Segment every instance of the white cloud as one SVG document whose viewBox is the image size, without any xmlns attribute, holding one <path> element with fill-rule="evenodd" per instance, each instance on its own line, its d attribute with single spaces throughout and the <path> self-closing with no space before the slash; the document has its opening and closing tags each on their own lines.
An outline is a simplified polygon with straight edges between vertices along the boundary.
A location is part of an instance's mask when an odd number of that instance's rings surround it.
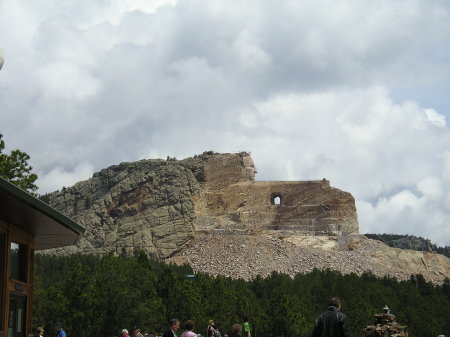
<svg viewBox="0 0 450 337">
<path fill-rule="evenodd" d="M 442 93 L 449 86 L 450 70 L 448 47 L 450 32 L 450 7 L 446 2 L 410 1 L 383 1 L 364 3 L 355 0 L 335 1 L 280 1 L 276 3 L 253 0 L 238 3 L 219 0 L 140 1 L 94 0 L 87 3 L 60 1 L 3 0 L 0 4 L 0 42 L 4 48 L 5 64 L 0 73 L 0 105 L 1 129 L 8 146 L 21 149 L 31 155 L 33 165 L 39 174 L 40 191 L 47 192 L 89 177 L 92 172 L 116 163 L 150 157 L 186 157 L 208 150 L 224 152 L 251 151 L 258 169 L 257 179 L 296 180 L 329 178 L 333 185 L 353 193 L 358 203 L 361 231 L 404 232 L 428 237 L 450 246 L 450 234 L 446 227 L 450 214 L 450 153 L 450 133 L 445 121 L 450 109 L 445 95 L 435 105 L 421 103 L 434 95 L 436 85 Z M 397 100 L 399 90 L 407 99 Z"/>
<path fill-rule="evenodd" d="M 77 67 L 72 63 L 53 63 L 42 67 L 36 74 L 40 83 L 47 88 L 43 96 L 49 99 L 53 99 L 78 100 L 95 95 L 99 87 L 99 81 L 84 70 Z"/>
<path fill-rule="evenodd" d="M 433 109 L 425 109 L 424 111 L 428 120 L 433 124 L 441 128 L 446 126 L 446 119 L 444 115 L 440 114 Z"/>
<path fill-rule="evenodd" d="M 64 187 L 72 186 L 76 182 L 88 179 L 91 177 L 94 172 L 92 165 L 85 163 L 80 163 L 71 171 L 66 171 L 64 168 L 57 166 L 49 172 L 39 174 L 39 178 L 37 182 L 40 190 L 47 191 L 55 191 Z"/>
</svg>

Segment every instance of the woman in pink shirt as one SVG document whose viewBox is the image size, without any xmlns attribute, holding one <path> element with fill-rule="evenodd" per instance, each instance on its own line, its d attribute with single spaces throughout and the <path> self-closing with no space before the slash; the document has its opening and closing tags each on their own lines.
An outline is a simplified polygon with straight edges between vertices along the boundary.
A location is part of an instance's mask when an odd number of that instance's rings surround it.
<svg viewBox="0 0 450 337">
<path fill-rule="evenodd" d="M 194 329 L 194 321 L 190 320 L 189 320 L 184 323 L 184 325 L 186 330 L 182 333 L 180 337 L 197 337 L 197 333 L 196 335 L 192 330 Z"/>
</svg>

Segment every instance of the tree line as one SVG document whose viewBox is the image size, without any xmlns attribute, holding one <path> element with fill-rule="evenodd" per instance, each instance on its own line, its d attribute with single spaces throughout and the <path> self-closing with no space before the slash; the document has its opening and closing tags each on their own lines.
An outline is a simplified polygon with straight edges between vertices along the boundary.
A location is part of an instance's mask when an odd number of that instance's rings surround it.
<svg viewBox="0 0 450 337">
<path fill-rule="evenodd" d="M 369 273 L 342 275 L 335 271 L 327 270 L 323 271 L 315 270 L 307 274 L 298 274 L 294 277 L 274 272 L 269 277 L 263 278 L 259 276 L 250 281 L 239 280 L 193 272 L 189 265 L 177 266 L 151 260 L 141 251 L 130 257 L 107 255 L 101 257 L 90 255 L 75 255 L 63 257 L 37 255 L 35 259 L 35 273 L 33 307 L 33 326 L 46 326 L 46 331 L 50 331 L 54 321 L 62 322 L 69 337 L 92 337 L 99 334 L 106 337 L 119 336 L 122 329 L 138 325 L 143 332 L 159 333 L 166 327 L 168 320 L 175 317 L 183 321 L 191 319 L 196 322 L 195 332 L 205 335 L 208 320 L 213 318 L 223 333 L 229 333 L 233 323 L 241 323 L 242 314 L 249 317 L 254 337 L 280 337 L 309 336 L 316 316 L 326 309 L 328 299 L 334 295 L 343 299 L 343 311 L 349 316 L 354 336 L 361 336 L 364 327 L 371 324 L 373 315 L 380 312 L 384 305 L 388 304 L 400 324 L 407 325 L 410 337 L 435 336 L 450 333 L 450 283 L 448 279 L 440 286 L 425 281 L 421 275 L 412 275 L 408 281 L 400 281 L 387 277 L 380 279 Z"/>
</svg>

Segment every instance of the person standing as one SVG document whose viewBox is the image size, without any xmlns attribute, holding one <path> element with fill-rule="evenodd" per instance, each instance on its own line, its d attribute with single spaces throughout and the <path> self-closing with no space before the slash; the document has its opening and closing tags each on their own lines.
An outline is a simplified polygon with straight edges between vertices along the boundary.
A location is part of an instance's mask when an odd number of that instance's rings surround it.
<svg viewBox="0 0 450 337">
<path fill-rule="evenodd" d="M 62 324 L 58 322 L 54 324 L 54 328 L 56 332 L 56 333 L 55 337 L 66 337 L 66 334 L 62 327 Z"/>
<path fill-rule="evenodd" d="M 249 323 L 248 316 L 245 315 L 241 318 L 243 318 L 243 322 L 242 327 L 243 337 L 251 337 L 250 325 Z"/>
<path fill-rule="evenodd" d="M 42 327 L 38 327 L 36 330 L 36 335 L 35 333 L 34 337 L 43 337 L 44 332 L 44 328 Z"/>
<path fill-rule="evenodd" d="M 334 297 L 329 300 L 329 305 L 326 311 L 317 317 L 311 336 L 312 337 L 351 337 L 352 335 L 350 327 L 346 315 L 341 312 L 342 305 L 340 299 L 336 297 Z"/>
<path fill-rule="evenodd" d="M 242 325 L 238 324 L 234 324 L 232 327 L 232 331 L 229 337 L 241 337 L 242 327 Z"/>
<path fill-rule="evenodd" d="M 214 337 L 215 335 L 215 324 L 213 320 L 209 320 L 209 324 L 207 328 L 207 333 L 206 337 Z"/>
<path fill-rule="evenodd" d="M 190 320 L 189 320 L 184 323 L 184 325 L 186 330 L 181 334 L 181 337 L 197 337 L 197 333 L 196 335 L 193 331 L 194 327 L 194 321 Z"/>
<path fill-rule="evenodd" d="M 178 319 L 174 318 L 172 319 L 171 319 L 169 323 L 169 327 L 164 331 L 162 337 L 177 337 L 176 333 L 177 332 L 180 326 L 180 322 Z"/>
<path fill-rule="evenodd" d="M 131 337 L 143 337 L 142 333 L 140 332 L 140 328 L 136 326 L 135 326 L 132 331 Z"/>
</svg>

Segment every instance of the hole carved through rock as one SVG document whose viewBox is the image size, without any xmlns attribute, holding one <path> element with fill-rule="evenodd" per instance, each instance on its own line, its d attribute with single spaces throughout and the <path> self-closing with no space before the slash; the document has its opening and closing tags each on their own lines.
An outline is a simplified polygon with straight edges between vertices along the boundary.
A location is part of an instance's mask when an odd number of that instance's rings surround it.
<svg viewBox="0 0 450 337">
<path fill-rule="evenodd" d="M 274 205 L 278 206 L 281 205 L 282 201 L 282 199 L 281 195 L 277 194 L 275 194 L 271 196 L 271 204 Z"/>
</svg>

